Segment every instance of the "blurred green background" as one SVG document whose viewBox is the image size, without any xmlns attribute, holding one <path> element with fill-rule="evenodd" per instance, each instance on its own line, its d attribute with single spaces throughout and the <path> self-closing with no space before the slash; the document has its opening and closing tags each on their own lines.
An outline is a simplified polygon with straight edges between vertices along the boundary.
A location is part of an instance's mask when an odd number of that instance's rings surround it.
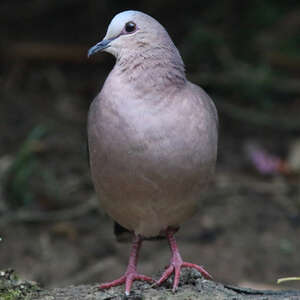
<svg viewBox="0 0 300 300">
<path fill-rule="evenodd" d="M 115 14 L 126 9 L 140 10 L 151 15 L 164 25 L 183 56 L 188 78 L 203 87 L 215 101 L 220 116 L 220 141 L 217 173 L 214 185 L 203 197 L 201 209 L 193 220 L 184 227 L 180 238 L 184 256 L 206 266 L 217 280 L 257 287 L 259 283 L 271 288 L 278 277 L 299 275 L 299 271 L 300 197 L 299 179 L 300 161 L 300 2 L 295 0 L 279 1 L 237 1 L 153 1 L 40 0 L 12 1 L 2 0 L 0 4 L 0 212 L 0 268 L 15 267 L 24 277 L 37 280 L 46 285 L 59 285 L 112 279 L 125 269 L 128 246 L 117 245 L 113 238 L 110 221 L 99 212 L 89 174 L 86 145 L 86 119 L 88 108 L 114 63 L 114 58 L 106 54 L 87 59 L 87 50 L 102 38 L 110 21 Z M 150 273 L 157 272 L 168 260 L 168 247 L 163 243 L 151 244 L 145 251 L 141 267 Z M 56 273 L 63 266 L 63 272 Z"/>
</svg>

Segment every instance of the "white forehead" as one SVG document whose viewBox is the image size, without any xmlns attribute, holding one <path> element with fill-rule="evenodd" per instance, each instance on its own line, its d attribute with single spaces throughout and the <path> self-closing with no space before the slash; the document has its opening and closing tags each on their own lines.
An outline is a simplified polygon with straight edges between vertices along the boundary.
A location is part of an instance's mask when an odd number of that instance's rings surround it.
<svg viewBox="0 0 300 300">
<path fill-rule="evenodd" d="M 132 10 L 128 10 L 120 13 L 114 16 L 108 27 L 107 33 L 106 36 L 107 38 L 115 36 L 119 34 L 122 30 L 125 24 L 130 21 L 133 21 L 135 16 L 139 14 L 143 14 L 141 12 Z"/>
<path fill-rule="evenodd" d="M 111 22 L 109 26 L 114 26 L 112 27 L 124 25 L 128 22 L 133 20 L 135 15 L 141 14 L 143 13 L 136 11 L 132 10 L 128 10 L 120 13 L 114 16 L 114 17 Z"/>
</svg>

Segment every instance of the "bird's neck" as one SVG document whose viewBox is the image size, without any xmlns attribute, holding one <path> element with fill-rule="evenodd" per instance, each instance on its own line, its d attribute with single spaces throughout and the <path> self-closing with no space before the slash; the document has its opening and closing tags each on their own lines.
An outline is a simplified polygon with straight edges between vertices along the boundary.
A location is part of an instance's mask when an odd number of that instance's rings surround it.
<svg viewBox="0 0 300 300">
<path fill-rule="evenodd" d="M 170 48 L 152 48 L 148 50 L 142 51 L 117 58 L 116 64 L 114 68 L 116 72 L 137 90 L 147 90 L 151 89 L 152 91 L 173 90 L 182 87 L 186 82 L 185 71 L 184 64 L 180 55 L 175 47 L 172 51 Z"/>
</svg>

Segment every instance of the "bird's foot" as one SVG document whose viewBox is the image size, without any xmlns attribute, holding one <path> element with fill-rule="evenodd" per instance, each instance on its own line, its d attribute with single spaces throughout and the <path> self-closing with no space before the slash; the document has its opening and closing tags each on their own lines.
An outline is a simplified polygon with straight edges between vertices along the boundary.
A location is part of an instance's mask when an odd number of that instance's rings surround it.
<svg viewBox="0 0 300 300">
<path fill-rule="evenodd" d="M 134 240 L 133 241 L 128 265 L 127 269 L 124 275 L 120 277 L 120 278 L 108 283 L 101 284 L 99 287 L 101 289 L 107 289 L 123 284 L 125 284 L 125 296 L 129 296 L 132 284 L 134 280 L 144 281 L 154 283 L 155 281 L 150 277 L 143 275 L 139 274 L 137 271 L 137 263 L 139 250 L 141 246 L 142 240 L 141 236 L 135 236 Z"/>
<path fill-rule="evenodd" d="M 191 268 L 195 269 L 201 273 L 204 277 L 208 279 L 212 279 L 212 276 L 202 267 L 198 265 L 192 263 L 184 262 L 182 259 L 178 249 L 174 235 L 174 230 L 168 229 L 167 228 L 166 234 L 172 253 L 172 257 L 170 263 L 170 264 L 166 269 L 159 280 L 157 281 L 157 285 L 160 285 L 165 281 L 174 273 L 173 290 L 174 293 L 177 289 L 179 284 L 181 268 Z"/>
<path fill-rule="evenodd" d="M 154 281 L 152 278 L 138 273 L 134 270 L 127 270 L 123 276 L 122 276 L 118 279 L 114 280 L 114 281 L 102 284 L 98 287 L 101 289 L 108 289 L 112 287 L 119 286 L 117 285 L 125 284 L 125 295 L 128 296 L 129 296 L 131 288 L 133 281 L 139 280 L 140 281 L 144 281 L 153 283 Z"/>
<path fill-rule="evenodd" d="M 212 279 L 212 276 L 202 267 L 198 265 L 192 263 L 180 261 L 172 259 L 170 264 L 166 269 L 159 280 L 157 281 L 157 285 L 160 285 L 165 281 L 174 273 L 174 278 L 172 291 L 174 292 L 177 290 L 179 283 L 180 278 L 181 268 L 191 268 L 195 269 L 201 273 L 204 277 L 208 279 Z"/>
</svg>

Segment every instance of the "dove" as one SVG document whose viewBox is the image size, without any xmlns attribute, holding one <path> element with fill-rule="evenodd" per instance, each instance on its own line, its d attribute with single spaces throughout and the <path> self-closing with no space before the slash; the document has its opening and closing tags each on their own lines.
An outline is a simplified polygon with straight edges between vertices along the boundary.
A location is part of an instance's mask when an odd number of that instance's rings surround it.
<svg viewBox="0 0 300 300">
<path fill-rule="evenodd" d="M 216 163 L 218 136 L 218 118 L 215 105 L 203 89 L 187 80 L 183 60 L 165 28 L 152 17 L 142 12 L 130 10 L 119 13 L 111 20 L 104 39 L 88 50 L 88 57 L 98 52 L 106 52 L 112 54 L 116 59 L 115 65 L 107 77 L 101 90 L 90 106 L 88 117 L 88 140 L 91 174 L 92 180 L 102 208 L 115 222 L 115 232 L 121 236 L 124 232 L 132 235 L 132 246 L 127 269 L 124 275 L 114 281 L 100 285 L 100 289 L 107 289 L 125 283 L 125 294 L 129 296 L 133 281 L 140 280 L 160 285 L 174 273 L 173 292 L 178 288 L 181 268 L 195 268 L 205 277 L 211 279 L 211 275 L 201 266 L 183 261 L 176 242 L 175 234 L 181 224 L 192 216 L 201 204 L 201 196 L 213 177 Z M 158 281 L 137 272 L 138 253 L 144 240 L 165 237 L 168 241 L 172 255 L 169 264 Z"/>
</svg>

